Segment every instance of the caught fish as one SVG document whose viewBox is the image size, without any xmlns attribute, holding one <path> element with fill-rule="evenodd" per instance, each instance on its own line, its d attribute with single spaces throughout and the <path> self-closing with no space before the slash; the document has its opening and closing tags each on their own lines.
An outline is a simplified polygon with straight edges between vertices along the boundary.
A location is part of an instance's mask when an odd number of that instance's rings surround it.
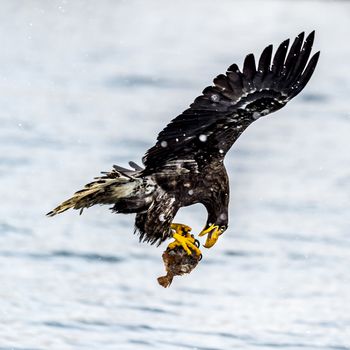
<svg viewBox="0 0 350 350">
<path fill-rule="evenodd" d="M 179 245 L 172 249 L 168 248 L 165 250 L 162 256 L 165 267 L 167 274 L 158 278 L 158 283 L 165 288 L 170 286 L 172 282 L 174 276 L 177 276 L 189 273 L 197 266 L 202 257 L 201 255 L 197 255 L 195 251 L 190 248 L 192 254 L 190 255 L 185 251 L 183 247 Z"/>
</svg>

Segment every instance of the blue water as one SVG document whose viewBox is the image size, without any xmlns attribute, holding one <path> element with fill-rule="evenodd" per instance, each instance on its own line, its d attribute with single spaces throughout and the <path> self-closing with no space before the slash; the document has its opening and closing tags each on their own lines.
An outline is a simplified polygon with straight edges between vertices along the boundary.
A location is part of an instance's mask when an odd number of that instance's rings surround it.
<svg viewBox="0 0 350 350">
<path fill-rule="evenodd" d="M 350 3 L 343 1 L 184 1 L 84 1 L 24 2 L 5 0 L 0 4 L 0 199 L 0 350 L 131 349 L 199 349 L 203 350 L 242 349 L 350 349 L 350 228 L 349 201 L 350 187 L 349 36 Z M 241 63 L 248 52 L 259 53 L 269 43 L 278 44 L 284 39 L 316 28 L 316 49 L 323 51 L 315 76 L 302 94 L 273 116 L 260 119 L 245 132 L 225 160 L 231 182 L 230 227 L 214 248 L 204 251 L 204 259 L 191 275 L 176 278 L 169 290 L 161 288 L 155 279 L 164 273 L 161 255 L 164 248 L 139 244 L 133 233 L 133 216 L 116 216 L 103 207 L 87 209 L 81 217 L 74 211 L 52 218 L 43 215 L 101 172 L 111 169 L 112 164 L 126 165 L 128 160 L 139 161 L 146 149 L 153 145 L 156 135 L 170 119 L 183 111 L 210 81 L 234 62 Z M 207 220 L 204 208 L 198 205 L 182 210 L 176 220 L 191 225 L 197 233 Z"/>
</svg>

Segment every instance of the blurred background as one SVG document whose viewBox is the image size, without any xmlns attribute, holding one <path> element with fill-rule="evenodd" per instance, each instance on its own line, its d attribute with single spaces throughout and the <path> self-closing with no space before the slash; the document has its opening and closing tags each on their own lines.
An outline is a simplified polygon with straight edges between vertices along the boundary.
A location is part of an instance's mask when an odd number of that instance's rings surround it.
<svg viewBox="0 0 350 350">
<path fill-rule="evenodd" d="M 0 4 L 0 198 L 0 350 L 125 349 L 331 349 L 350 349 L 350 315 L 349 234 L 350 152 L 349 71 L 350 3 L 345 1 L 185 1 L 21 1 L 3 0 Z M 102 171 L 109 171 L 113 164 L 126 165 L 129 160 L 139 162 L 145 151 L 154 144 L 157 134 L 169 120 L 183 111 L 212 79 L 234 62 L 241 66 L 245 55 L 252 52 L 259 55 L 265 46 L 316 29 L 315 51 L 322 50 L 319 65 L 305 90 L 284 109 L 255 123 L 243 134 L 225 159 L 231 182 L 230 226 L 213 249 L 204 251 L 204 259 L 191 275 L 175 278 L 171 288 L 164 290 L 155 279 L 164 272 L 161 255 L 166 246 L 156 247 L 138 243 L 138 237 L 133 235 L 133 216 L 112 215 L 106 207 L 90 208 L 81 217 L 75 210 L 54 218 L 44 217 L 46 213 Z M 204 208 L 199 205 L 181 210 L 177 218 L 198 232 L 207 220 Z"/>
</svg>

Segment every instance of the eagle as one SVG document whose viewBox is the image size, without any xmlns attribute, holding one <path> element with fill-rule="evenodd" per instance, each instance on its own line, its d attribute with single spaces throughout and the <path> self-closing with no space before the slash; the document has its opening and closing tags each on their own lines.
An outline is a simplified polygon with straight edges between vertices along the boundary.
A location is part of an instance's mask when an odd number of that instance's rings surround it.
<svg viewBox="0 0 350 350">
<path fill-rule="evenodd" d="M 206 236 L 204 248 L 211 248 L 228 227 L 229 182 L 224 163 L 225 156 L 231 147 L 248 126 L 261 117 L 279 110 L 303 90 L 315 70 L 319 57 L 319 50 L 310 58 L 315 34 L 313 30 L 305 39 L 304 32 L 300 33 L 289 47 L 289 39 L 281 42 L 273 56 L 273 46 L 269 45 L 263 51 L 257 63 L 253 54 L 248 54 L 245 58 L 242 71 L 235 63 L 229 66 L 225 74 L 218 75 L 213 81 L 213 85 L 206 87 L 203 91 L 186 110 L 171 121 L 159 134 L 155 145 L 146 152 L 142 160 L 143 167 L 129 161 L 130 169 L 115 165 L 111 171 L 104 173 L 47 214 L 53 216 L 71 208 L 81 210 L 96 205 L 112 205 L 111 210 L 116 213 L 136 214 L 134 231 L 139 235 L 139 240 L 158 245 L 171 237 L 175 240 L 168 245 L 170 249 L 181 246 L 187 253 L 201 256 L 198 240 L 191 233 L 191 226 L 173 222 L 175 216 L 180 208 L 199 203 L 204 205 L 208 214 L 207 221 L 199 236 Z"/>
</svg>

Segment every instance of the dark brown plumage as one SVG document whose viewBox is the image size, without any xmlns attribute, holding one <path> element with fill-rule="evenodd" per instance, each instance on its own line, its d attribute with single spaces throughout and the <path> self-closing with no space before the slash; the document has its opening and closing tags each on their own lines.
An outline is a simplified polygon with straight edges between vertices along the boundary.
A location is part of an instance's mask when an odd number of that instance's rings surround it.
<svg viewBox="0 0 350 350">
<path fill-rule="evenodd" d="M 214 85 L 204 89 L 202 95 L 196 98 L 189 108 L 170 122 L 159 134 L 155 146 L 148 150 L 143 158 L 144 169 L 131 162 L 132 171 L 115 165 L 113 170 L 88 185 L 48 214 L 52 216 L 70 208 L 81 209 L 97 204 L 113 204 L 112 210 L 119 213 L 136 213 L 135 230 L 140 236 L 140 240 L 159 244 L 172 236 L 171 223 L 179 208 L 202 202 L 208 212 L 207 228 L 215 224 L 223 233 L 228 227 L 229 181 L 223 162 L 227 152 L 246 128 L 257 119 L 280 109 L 303 89 L 312 75 L 319 57 L 319 51 L 310 58 L 314 37 L 313 31 L 304 41 L 304 33 L 298 35 L 288 51 L 289 40 L 283 41 L 272 58 L 272 45 L 265 48 L 256 64 L 253 54 L 246 56 L 241 72 L 235 63 L 229 67 L 226 73 L 218 75 L 214 80 Z"/>
</svg>

